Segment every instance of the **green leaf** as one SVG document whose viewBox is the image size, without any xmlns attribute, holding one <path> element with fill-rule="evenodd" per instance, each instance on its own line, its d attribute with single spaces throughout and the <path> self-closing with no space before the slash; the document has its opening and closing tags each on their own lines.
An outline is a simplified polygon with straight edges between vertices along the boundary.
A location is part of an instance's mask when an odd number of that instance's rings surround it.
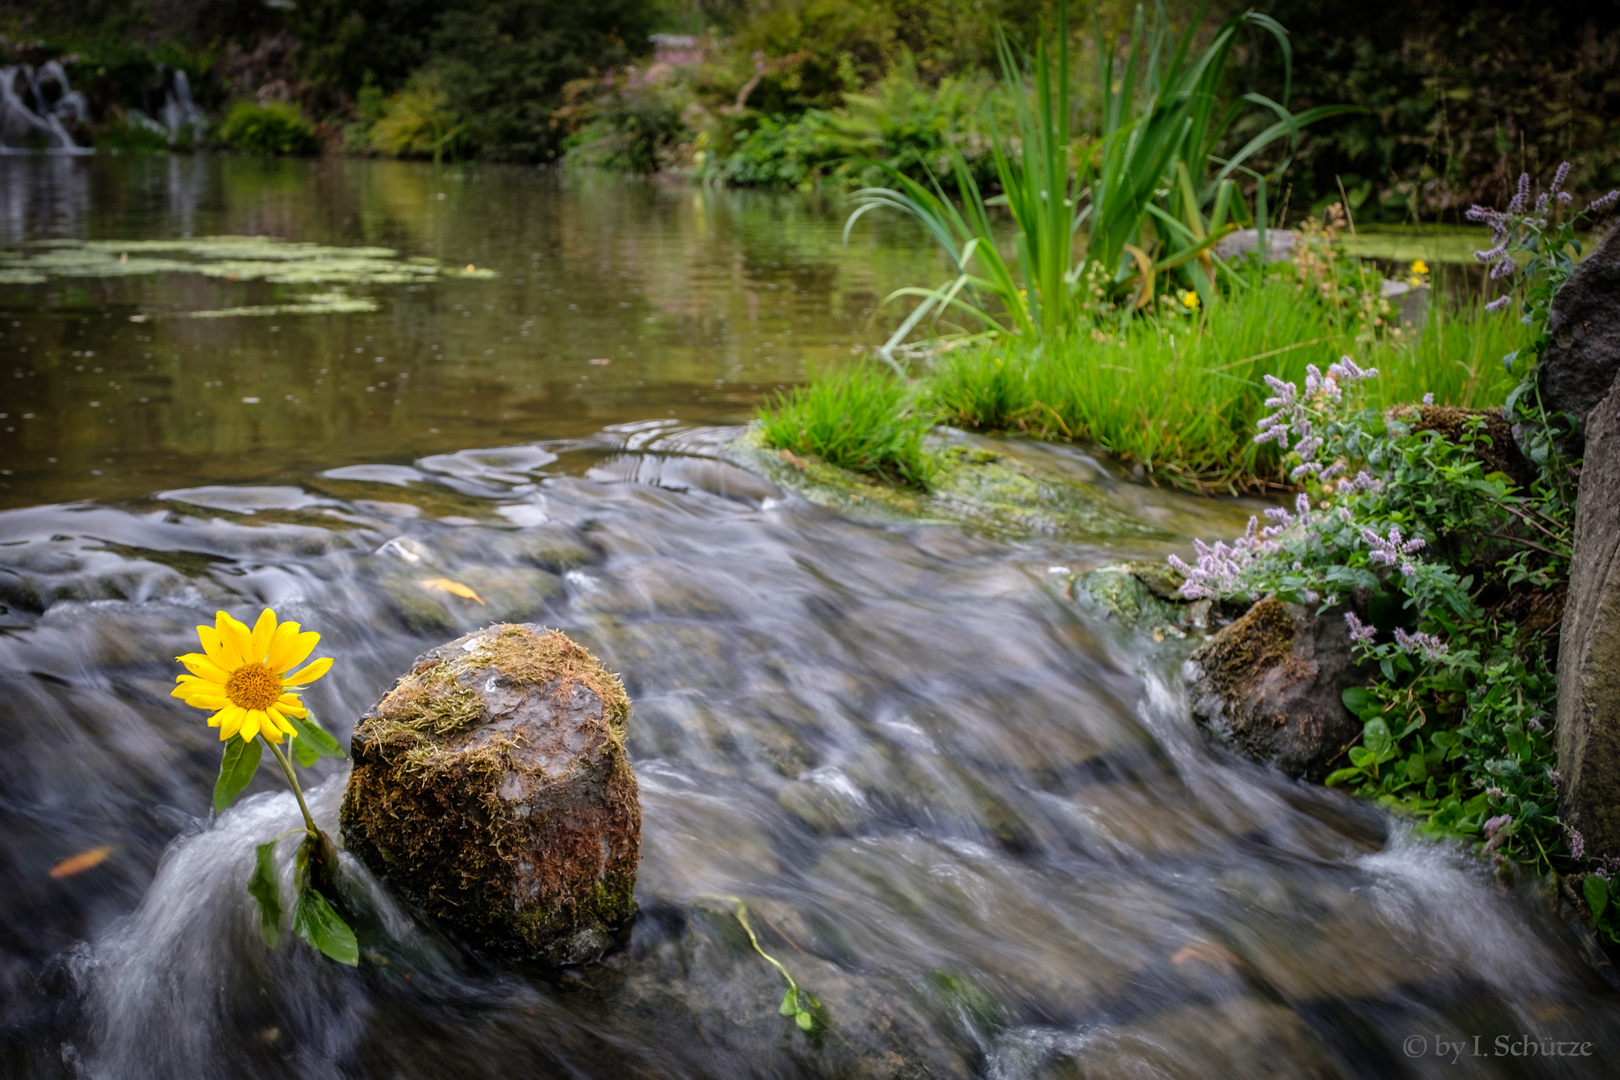
<svg viewBox="0 0 1620 1080">
<path fill-rule="evenodd" d="M 1358 772 L 1375 763 L 1375 756 L 1372 751 L 1364 747 L 1359 746 L 1350 748 L 1347 754 Z"/>
<path fill-rule="evenodd" d="M 1600 920 L 1610 900 L 1609 882 L 1597 874 L 1590 874 L 1583 880 L 1583 892 L 1587 902 L 1592 911 L 1594 921 Z"/>
<path fill-rule="evenodd" d="M 1377 697 L 1369 690 L 1363 687 L 1349 687 L 1343 691 L 1341 697 L 1346 708 L 1364 721 L 1379 715 L 1381 707 Z"/>
<path fill-rule="evenodd" d="M 233 736 L 226 744 L 213 796 L 213 807 L 216 815 L 223 813 L 247 786 L 256 772 L 262 753 L 261 743 L 257 739 L 247 742 Z"/>
<path fill-rule="evenodd" d="M 359 957 L 357 939 L 351 929 L 317 890 L 306 884 L 300 892 L 294 918 L 293 930 L 302 939 L 333 960 L 351 966 L 357 966 Z"/>
<path fill-rule="evenodd" d="M 796 1017 L 796 1023 L 800 1030 L 807 1033 L 811 1031 L 814 1025 L 813 1016 L 807 1011 L 800 1011 Z"/>
<path fill-rule="evenodd" d="M 800 1010 L 797 1001 L 797 988 L 789 987 L 785 993 L 779 1009 L 779 1014 L 785 1016 L 797 1015 Z"/>
<path fill-rule="evenodd" d="M 279 940 L 282 912 L 274 857 L 275 841 L 256 846 L 254 868 L 246 889 L 257 903 L 261 932 L 270 946 L 275 947 Z"/>
<path fill-rule="evenodd" d="M 1362 775 L 1362 769 L 1352 767 L 1337 770 L 1327 776 L 1324 782 L 1326 786 L 1335 786 L 1340 783 L 1357 778 Z"/>
<path fill-rule="evenodd" d="M 299 754 L 299 761 L 301 765 L 313 764 L 314 758 L 306 762 L 303 755 L 306 751 L 313 750 L 315 754 L 321 757 L 341 758 L 345 757 L 341 744 L 331 735 L 323 729 L 312 714 L 304 718 L 286 717 L 297 733 L 295 748 Z"/>
<path fill-rule="evenodd" d="M 1367 720 L 1364 726 L 1363 744 L 1381 762 L 1389 759 L 1394 751 L 1393 741 L 1387 724 L 1381 719 Z"/>
<path fill-rule="evenodd" d="M 316 749 L 301 738 L 293 738 L 290 742 L 294 758 L 299 766 L 307 768 L 312 766 L 318 761 L 320 756 Z"/>
</svg>

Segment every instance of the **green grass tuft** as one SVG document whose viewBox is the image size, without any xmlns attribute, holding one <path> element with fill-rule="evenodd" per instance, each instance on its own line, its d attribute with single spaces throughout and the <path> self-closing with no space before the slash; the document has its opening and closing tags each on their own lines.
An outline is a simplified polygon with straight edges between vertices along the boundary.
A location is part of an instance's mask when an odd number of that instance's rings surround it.
<svg viewBox="0 0 1620 1080">
<path fill-rule="evenodd" d="M 913 390 L 907 383 L 876 364 L 863 360 L 777 397 L 758 411 L 759 425 L 769 446 L 802 456 L 817 457 L 837 467 L 885 478 L 908 487 L 926 490 L 935 470 L 933 456 L 923 443 L 935 420 L 929 411 L 915 407 Z"/>
<path fill-rule="evenodd" d="M 1255 421 L 1265 413 L 1265 374 L 1302 382 L 1307 363 L 1323 369 L 1344 354 L 1381 372 L 1366 390 L 1379 406 L 1416 401 L 1431 392 L 1439 403 L 1479 408 L 1500 403 L 1513 382 L 1501 363 L 1502 356 L 1519 345 L 1524 331 L 1515 319 L 1483 312 L 1476 301 L 1459 313 L 1437 304 L 1422 334 L 1391 335 L 1373 342 L 1359 342 L 1328 310 L 1308 300 L 1294 283 L 1275 279 L 1231 297 L 1199 315 L 1171 314 L 1136 319 L 1110 334 L 1087 326 L 1037 348 L 1005 340 L 946 353 L 923 377 L 923 398 L 944 422 L 972 429 L 1010 431 L 1091 442 L 1167 480 L 1189 486 L 1227 489 L 1277 474 L 1272 448 L 1252 442 Z"/>
</svg>

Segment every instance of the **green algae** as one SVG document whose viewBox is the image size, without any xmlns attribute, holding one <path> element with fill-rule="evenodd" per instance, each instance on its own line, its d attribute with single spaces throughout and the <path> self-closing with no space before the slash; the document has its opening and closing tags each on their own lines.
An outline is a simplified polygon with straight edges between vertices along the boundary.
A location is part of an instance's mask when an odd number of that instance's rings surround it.
<svg viewBox="0 0 1620 1080">
<path fill-rule="evenodd" d="M 928 492 L 902 487 L 833 466 L 819 459 L 789 456 L 767 445 L 762 432 L 754 426 L 727 447 L 728 456 L 786 489 L 820 506 L 878 520 L 956 524 L 984 533 L 1009 538 L 1039 536 L 1069 539 L 1106 536 L 1157 537 L 1161 531 L 1129 515 L 1097 488 L 1076 479 L 1037 469 L 1028 463 L 984 448 L 949 445 L 936 449 L 937 467 Z"/>
<path fill-rule="evenodd" d="M 379 309 L 376 301 L 343 293 L 341 286 L 419 284 L 448 279 L 493 279 L 497 272 L 475 266 L 453 267 L 427 257 L 403 257 L 395 249 L 369 246 L 345 247 L 282 240 L 272 237 L 219 236 L 165 240 L 88 241 L 55 240 L 29 244 L 22 250 L 0 250 L 0 284 L 40 284 L 54 278 L 118 278 L 187 273 L 230 282 L 261 282 L 285 286 L 324 286 L 329 290 L 283 304 L 246 306 L 186 313 L 192 318 L 215 318 L 310 314 L 368 313 Z"/>
</svg>

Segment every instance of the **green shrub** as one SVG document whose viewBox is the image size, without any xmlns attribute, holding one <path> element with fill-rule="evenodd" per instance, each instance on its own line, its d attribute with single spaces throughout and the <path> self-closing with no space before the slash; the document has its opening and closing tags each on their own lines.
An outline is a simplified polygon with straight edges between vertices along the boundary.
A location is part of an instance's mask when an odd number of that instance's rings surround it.
<svg viewBox="0 0 1620 1080">
<path fill-rule="evenodd" d="M 264 105 L 242 102 L 233 107 L 218 132 L 220 140 L 232 149 L 242 152 L 263 155 L 306 155 L 318 152 L 319 144 L 314 130 L 295 105 L 288 103 L 271 103 Z"/>
<path fill-rule="evenodd" d="M 395 157 L 432 157 L 436 163 L 445 150 L 453 144 L 461 132 L 461 125 L 435 72 L 420 73 L 402 90 L 386 101 L 370 130 L 370 146 L 376 152 Z"/>
<path fill-rule="evenodd" d="M 552 123 L 553 112 L 563 104 L 562 89 L 568 83 L 624 64 L 635 50 L 645 50 L 656 13 L 652 0 L 599 0 L 586 4 L 555 0 L 477 0 L 445 11 L 434 39 L 435 62 L 453 110 L 466 120 L 469 149 L 499 160 L 552 161 L 562 150 L 565 131 Z"/>
<path fill-rule="evenodd" d="M 902 485 L 926 489 L 934 471 L 931 453 L 923 445 L 934 420 L 925 410 L 917 408 L 908 384 L 881 366 L 860 361 L 785 394 L 777 393 L 775 401 L 759 409 L 758 421 L 768 444 L 804 457 L 817 457 L 836 467 L 892 480 Z"/>
</svg>

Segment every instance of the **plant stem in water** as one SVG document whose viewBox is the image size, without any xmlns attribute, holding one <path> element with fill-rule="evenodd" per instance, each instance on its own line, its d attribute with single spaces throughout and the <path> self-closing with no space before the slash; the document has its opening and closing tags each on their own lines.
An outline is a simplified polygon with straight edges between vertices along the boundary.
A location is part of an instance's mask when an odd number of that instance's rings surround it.
<svg viewBox="0 0 1620 1080">
<path fill-rule="evenodd" d="M 306 831 L 311 838 L 319 838 L 320 834 L 305 801 L 301 788 L 297 781 L 290 762 L 277 746 L 265 739 L 265 743 L 277 760 L 294 794 L 306 824 Z M 259 737 L 263 739 L 262 733 Z"/>
</svg>

